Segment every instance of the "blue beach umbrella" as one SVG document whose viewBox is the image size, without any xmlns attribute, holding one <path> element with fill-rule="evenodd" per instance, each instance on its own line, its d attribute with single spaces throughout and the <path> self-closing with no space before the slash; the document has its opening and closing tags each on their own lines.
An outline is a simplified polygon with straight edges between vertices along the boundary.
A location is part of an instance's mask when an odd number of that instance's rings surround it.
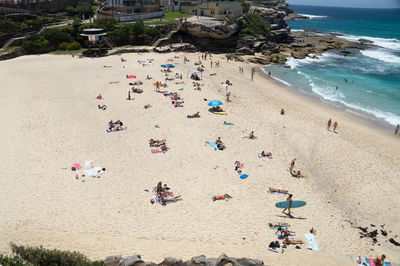
<svg viewBox="0 0 400 266">
<path fill-rule="evenodd" d="M 219 106 L 223 104 L 222 102 L 217 100 L 212 100 L 214 101 L 210 101 L 208 104 L 208 106 L 215 107 L 215 106 Z"/>
<path fill-rule="evenodd" d="M 132 84 L 135 86 L 142 85 L 144 84 L 140 81 L 137 81 Z"/>
</svg>

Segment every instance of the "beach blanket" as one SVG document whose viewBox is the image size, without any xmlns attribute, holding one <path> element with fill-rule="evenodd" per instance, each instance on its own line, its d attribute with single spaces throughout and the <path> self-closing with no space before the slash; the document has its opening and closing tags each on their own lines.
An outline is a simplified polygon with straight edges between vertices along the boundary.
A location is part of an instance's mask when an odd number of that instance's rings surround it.
<svg viewBox="0 0 400 266">
<path fill-rule="evenodd" d="M 216 142 L 206 142 L 207 144 L 215 149 L 218 149 Z"/>
<path fill-rule="evenodd" d="M 166 152 L 161 149 L 152 149 L 151 152 L 154 153 L 161 153 Z"/>
<path fill-rule="evenodd" d="M 363 258 L 364 262 L 367 266 L 375 266 L 376 264 L 374 263 L 374 259 L 370 258 Z M 387 266 L 391 266 L 393 265 L 389 262 L 384 262 L 384 264 L 382 265 Z"/>
<path fill-rule="evenodd" d="M 83 167 L 79 164 L 81 163 L 75 163 L 71 166 L 78 170 L 82 168 Z"/>
<path fill-rule="evenodd" d="M 319 249 L 318 250 L 318 245 L 316 241 L 315 242 L 314 234 L 309 233 L 305 233 L 307 234 L 304 234 L 308 244 L 309 249 L 313 250 L 314 251 L 318 251 Z"/>
<path fill-rule="evenodd" d="M 103 173 L 105 171 L 101 171 L 103 170 L 99 167 L 94 167 L 96 168 L 90 168 L 85 170 L 85 172 L 87 176 L 91 176 L 94 177 L 99 175 Z"/>
<path fill-rule="evenodd" d="M 284 224 L 280 222 L 278 224 L 280 225 L 273 227 L 269 226 L 270 229 L 275 230 L 279 229 L 280 228 L 286 229 L 289 227 L 282 225 L 279 224 Z M 267 226 L 269 224 L 267 221 Z"/>
<path fill-rule="evenodd" d="M 232 123 L 224 123 L 224 125 L 235 125 Z"/>
</svg>

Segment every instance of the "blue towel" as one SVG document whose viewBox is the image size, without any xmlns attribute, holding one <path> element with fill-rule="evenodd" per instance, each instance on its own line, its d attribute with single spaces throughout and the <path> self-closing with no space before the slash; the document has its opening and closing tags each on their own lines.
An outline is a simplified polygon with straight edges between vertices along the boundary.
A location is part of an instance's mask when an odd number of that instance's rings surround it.
<svg viewBox="0 0 400 266">
<path fill-rule="evenodd" d="M 207 144 L 215 149 L 218 149 L 216 142 L 207 142 Z"/>
<path fill-rule="evenodd" d="M 235 125 L 232 123 L 224 123 L 224 125 Z"/>
</svg>

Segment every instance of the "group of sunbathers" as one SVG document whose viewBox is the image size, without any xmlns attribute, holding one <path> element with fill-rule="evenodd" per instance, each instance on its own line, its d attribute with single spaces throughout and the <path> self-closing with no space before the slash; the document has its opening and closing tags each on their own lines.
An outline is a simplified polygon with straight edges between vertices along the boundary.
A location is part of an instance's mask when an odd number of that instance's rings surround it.
<svg viewBox="0 0 400 266">
<path fill-rule="evenodd" d="M 193 82 L 193 86 L 194 88 L 192 89 L 196 90 L 201 91 L 201 86 L 203 86 L 203 85 L 197 82 Z"/>
<path fill-rule="evenodd" d="M 275 234 L 277 235 L 278 239 L 283 239 L 283 242 L 284 246 L 282 247 L 286 247 L 285 245 L 293 244 L 294 245 L 303 244 L 305 243 L 301 240 L 297 240 L 293 239 L 293 236 L 295 236 L 295 232 L 288 229 L 290 226 L 288 223 L 268 223 L 268 224 L 271 229 L 275 229 L 277 230 Z"/>
<path fill-rule="evenodd" d="M 157 187 L 153 188 L 153 193 L 151 201 L 150 199 L 151 204 L 153 204 L 156 202 L 161 204 L 165 206 L 167 202 L 181 201 L 182 199 L 180 195 L 179 196 L 175 196 L 174 194 L 166 184 L 165 183 L 163 187 L 161 180 L 157 185 Z"/>
<path fill-rule="evenodd" d="M 165 152 L 169 149 L 166 144 L 166 140 L 165 139 L 159 140 L 150 139 L 149 142 L 150 147 L 153 147 L 158 148 L 162 151 Z"/>
<path fill-rule="evenodd" d="M 123 127 L 123 122 L 119 120 L 115 121 L 114 123 L 112 119 L 108 124 L 108 127 L 107 132 L 117 131 L 126 130 L 127 128 L 128 127 Z"/>
</svg>

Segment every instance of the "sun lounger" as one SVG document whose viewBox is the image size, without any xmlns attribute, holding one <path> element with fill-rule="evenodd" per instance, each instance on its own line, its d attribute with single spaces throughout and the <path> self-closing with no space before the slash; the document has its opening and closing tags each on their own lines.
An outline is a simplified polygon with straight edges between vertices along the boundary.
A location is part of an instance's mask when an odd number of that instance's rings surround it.
<svg viewBox="0 0 400 266">
<path fill-rule="evenodd" d="M 309 233 L 305 233 L 307 234 L 304 234 L 308 244 L 308 248 L 314 251 L 318 251 L 319 249 L 318 250 L 318 245 L 316 241 L 315 242 L 314 234 Z"/>
</svg>

